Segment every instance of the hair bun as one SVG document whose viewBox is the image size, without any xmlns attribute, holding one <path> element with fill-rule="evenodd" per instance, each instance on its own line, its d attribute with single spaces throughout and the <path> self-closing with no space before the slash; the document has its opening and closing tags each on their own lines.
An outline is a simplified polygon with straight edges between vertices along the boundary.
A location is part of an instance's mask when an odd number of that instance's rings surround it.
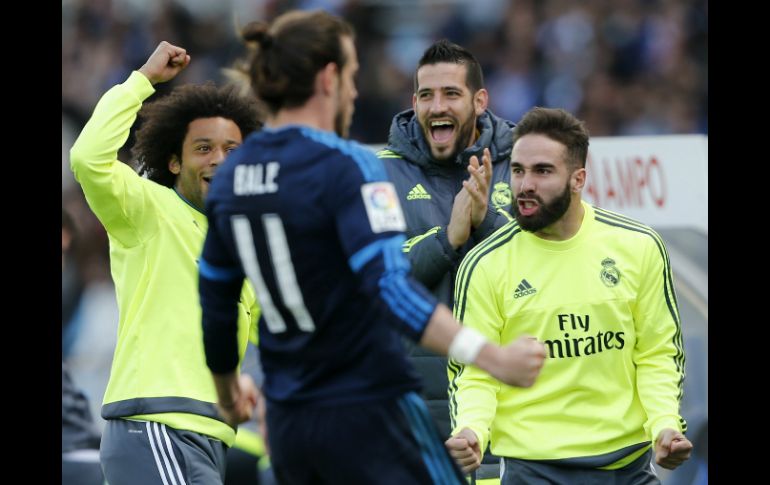
<svg viewBox="0 0 770 485">
<path fill-rule="evenodd" d="M 270 47 L 273 43 L 273 37 L 268 32 L 269 25 L 267 23 L 259 21 L 254 21 L 246 25 L 243 29 L 241 35 L 244 40 L 250 42 L 258 42 L 263 49 Z"/>
</svg>

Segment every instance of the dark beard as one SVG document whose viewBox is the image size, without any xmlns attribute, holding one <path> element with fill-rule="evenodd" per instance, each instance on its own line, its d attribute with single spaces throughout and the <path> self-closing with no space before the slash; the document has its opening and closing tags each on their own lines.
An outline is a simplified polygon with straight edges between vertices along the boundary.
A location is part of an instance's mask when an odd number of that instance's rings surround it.
<svg viewBox="0 0 770 485">
<path fill-rule="evenodd" d="M 455 160 L 458 155 L 469 146 L 476 127 L 476 120 L 475 113 L 471 112 L 468 118 L 466 119 L 462 129 L 458 133 L 452 152 L 443 158 L 435 158 L 440 161 L 447 160 Z M 423 135 L 426 141 L 430 140 L 431 135 L 430 128 L 430 120 L 429 118 L 423 126 L 422 124 Z M 431 157 L 434 156 L 431 149 Z"/>
<path fill-rule="evenodd" d="M 475 129 L 475 118 L 472 112 L 470 116 L 466 121 L 456 140 L 454 150 L 447 159 L 450 160 L 454 160 L 463 150 L 469 146 Z"/>
<path fill-rule="evenodd" d="M 513 214 L 522 229 L 529 232 L 537 232 L 551 225 L 561 218 L 566 212 L 569 207 L 571 200 L 571 192 L 568 180 L 563 192 L 548 204 L 544 204 L 541 198 L 533 194 L 528 196 L 524 194 L 518 194 L 513 204 L 512 209 Z M 518 208 L 518 198 L 527 198 L 537 200 L 539 207 L 537 212 L 532 216 L 522 216 Z"/>
</svg>

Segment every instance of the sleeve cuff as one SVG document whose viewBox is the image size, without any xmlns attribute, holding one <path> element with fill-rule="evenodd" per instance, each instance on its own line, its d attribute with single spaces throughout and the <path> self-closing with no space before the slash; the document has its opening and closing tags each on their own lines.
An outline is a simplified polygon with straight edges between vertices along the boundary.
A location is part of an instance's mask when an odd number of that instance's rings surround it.
<svg viewBox="0 0 770 485">
<path fill-rule="evenodd" d="M 138 71 L 133 71 L 127 80 L 122 84 L 128 91 L 132 93 L 141 101 L 146 99 L 155 93 L 155 89 L 148 79 L 143 74 Z"/>
<path fill-rule="evenodd" d="M 649 425 L 651 441 L 653 445 L 654 445 L 661 431 L 666 428 L 670 428 L 683 433 L 686 431 L 686 425 L 684 424 L 684 420 L 674 416 L 666 416 L 658 418 Z"/>
<path fill-rule="evenodd" d="M 488 446 L 488 438 L 489 440 L 488 432 L 483 432 L 475 426 L 469 425 L 457 425 L 452 431 L 451 435 L 454 436 L 455 435 L 464 428 L 471 430 L 476 436 L 478 440 L 479 445 L 481 452 L 481 460 L 483 460 L 485 452 Z"/>
<path fill-rule="evenodd" d="M 460 254 L 453 248 L 451 244 L 448 240 L 448 236 L 445 227 L 443 227 L 437 232 L 436 236 L 442 247 L 444 256 L 446 257 L 446 259 L 453 263 L 457 262 L 460 258 Z"/>
<path fill-rule="evenodd" d="M 473 230 L 471 235 L 476 243 L 480 242 L 486 238 L 489 234 L 495 230 L 495 223 L 499 214 L 494 210 L 490 207 L 488 207 L 485 217 L 481 224 Z"/>
</svg>

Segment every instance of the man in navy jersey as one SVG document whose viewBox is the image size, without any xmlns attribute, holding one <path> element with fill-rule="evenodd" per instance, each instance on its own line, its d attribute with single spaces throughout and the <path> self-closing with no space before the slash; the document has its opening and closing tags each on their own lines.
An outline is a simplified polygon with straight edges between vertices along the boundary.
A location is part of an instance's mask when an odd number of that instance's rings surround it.
<svg viewBox="0 0 770 485">
<path fill-rule="evenodd" d="M 259 336 L 272 465 L 279 483 L 465 484 L 461 474 L 444 447 L 418 393 L 421 384 L 404 355 L 398 331 L 431 350 L 480 367 L 507 384 L 531 387 L 545 359 L 544 345 L 525 337 L 504 348 L 489 344 L 481 335 L 459 326 L 448 309 L 409 276 L 409 264 L 402 252 L 404 220 L 397 197 L 380 161 L 363 146 L 343 139 L 347 134 L 357 93 L 353 79 L 358 67 L 353 30 L 346 22 L 325 12 L 292 11 L 279 17 L 270 25 L 260 22 L 247 25 L 242 35 L 254 50 L 247 70 L 255 93 L 267 106 L 271 114 L 264 131 L 252 137 L 217 170 L 206 204 L 209 227 L 200 263 L 200 289 L 206 357 L 218 391 L 220 410 L 232 425 L 244 420 L 249 402 L 237 379 L 236 312 L 238 293 L 244 274 L 254 283 L 262 309 Z"/>
</svg>

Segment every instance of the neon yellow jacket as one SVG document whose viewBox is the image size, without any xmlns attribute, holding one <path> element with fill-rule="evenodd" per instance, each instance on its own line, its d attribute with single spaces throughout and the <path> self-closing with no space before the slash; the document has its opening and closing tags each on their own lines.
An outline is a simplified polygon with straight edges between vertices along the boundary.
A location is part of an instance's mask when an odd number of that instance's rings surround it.
<svg viewBox="0 0 770 485">
<path fill-rule="evenodd" d="M 664 427 L 683 431 L 685 423 L 678 413 L 684 375 L 684 355 L 680 323 L 669 260 L 663 241 L 652 229 L 630 219 L 583 203 L 585 214 L 579 233 L 567 241 L 548 241 L 522 230 L 515 221 L 501 228 L 466 256 L 457 273 L 454 314 L 465 325 L 476 329 L 493 342 L 506 344 L 526 333 L 545 343 L 548 357 L 535 386 L 525 389 L 503 385 L 478 368 L 449 361 L 450 409 L 453 420 L 453 435 L 466 426 L 478 435 L 483 450 L 490 439 L 492 452 L 499 456 L 533 460 L 562 460 L 592 468 L 617 468 L 641 455 Z"/>
<path fill-rule="evenodd" d="M 107 230 L 110 246 L 111 271 L 115 286 L 120 316 L 115 354 L 102 408 L 103 418 L 132 418 L 159 422 L 178 429 L 186 429 L 220 439 L 230 447 L 235 439 L 235 431 L 222 421 L 214 407 L 217 396 L 203 350 L 201 315 L 198 293 L 198 261 L 207 227 L 205 215 L 184 201 L 174 190 L 139 176 L 131 167 L 117 160 L 117 152 L 125 143 L 143 101 L 154 93 L 154 88 L 142 74 L 134 71 L 127 81 L 110 89 L 99 101 L 90 120 L 71 149 L 71 167 L 92 210 Z M 250 333 L 254 339 L 259 312 L 254 292 L 249 284 L 245 282 L 239 307 L 239 347 L 242 359 Z"/>
</svg>

